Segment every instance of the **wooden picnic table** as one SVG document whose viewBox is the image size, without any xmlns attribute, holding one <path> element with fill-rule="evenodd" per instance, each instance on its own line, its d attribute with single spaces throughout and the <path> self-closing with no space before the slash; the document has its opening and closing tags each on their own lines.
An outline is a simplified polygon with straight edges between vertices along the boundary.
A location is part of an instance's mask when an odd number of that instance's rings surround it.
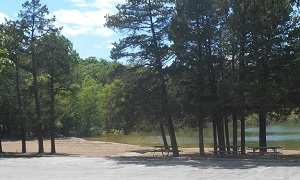
<svg viewBox="0 0 300 180">
<path fill-rule="evenodd" d="M 172 146 L 151 146 L 154 147 L 153 154 L 153 158 L 155 154 L 155 152 L 161 152 L 163 157 L 164 156 L 165 156 L 164 152 L 165 154 L 166 152 L 166 157 L 168 157 L 170 152 L 173 152 Z M 178 145 L 177 147 L 179 147 Z"/>
<path fill-rule="evenodd" d="M 226 146 L 215 146 L 217 147 L 217 151 L 213 151 L 216 153 L 218 154 L 216 155 L 222 155 L 226 154 L 239 155 L 241 154 L 241 146 L 228 146 L 224 145 Z M 237 153 L 238 154 L 234 154 L 235 150 Z"/>
<path fill-rule="evenodd" d="M 278 155 L 281 152 L 277 152 L 279 151 L 277 150 L 282 148 L 282 146 L 266 146 L 268 147 L 262 146 L 249 146 L 248 148 L 252 149 L 254 151 L 248 153 L 252 153 L 253 158 L 255 158 L 255 155 L 258 154 L 266 154 L 271 153 L 273 155 L 274 159 L 277 159 Z M 257 152 L 257 150 L 266 150 L 266 152 Z M 268 150 L 273 150 L 270 152 L 268 152 Z"/>
</svg>

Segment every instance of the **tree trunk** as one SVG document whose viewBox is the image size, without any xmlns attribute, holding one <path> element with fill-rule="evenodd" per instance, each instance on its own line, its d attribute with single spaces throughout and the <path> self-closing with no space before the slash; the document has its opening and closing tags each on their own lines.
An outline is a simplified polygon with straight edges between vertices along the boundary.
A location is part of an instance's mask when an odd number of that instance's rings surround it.
<svg viewBox="0 0 300 180">
<path fill-rule="evenodd" d="M 161 133 L 164 146 L 167 147 L 168 145 L 168 144 L 165 131 L 162 121 L 161 119 L 160 121 L 160 129 Z"/>
<path fill-rule="evenodd" d="M 259 112 L 259 146 L 261 147 L 265 147 L 267 146 L 266 135 L 266 112 L 262 110 L 262 111 Z M 260 149 L 261 152 L 265 152 L 267 150 L 265 149 Z"/>
<path fill-rule="evenodd" d="M 164 98 L 163 96 L 166 111 L 165 114 L 165 115 L 167 119 L 169 134 L 171 142 L 171 144 L 173 152 L 173 156 L 175 157 L 179 157 L 179 152 L 176 137 L 174 127 L 172 120 L 170 111 L 169 106 L 168 98 L 167 93 L 166 86 L 164 78 L 162 74 L 162 69 L 160 69 L 159 74 L 160 72 L 161 86 L 163 94 Z"/>
<path fill-rule="evenodd" d="M 203 126 L 204 121 L 203 116 L 203 112 L 202 108 L 200 108 L 199 113 L 200 115 L 198 119 L 199 136 L 199 146 L 200 156 L 203 157 L 204 157 L 205 153 L 204 148 L 204 138 L 203 133 L 204 135 L 203 131 L 204 127 Z"/>
<path fill-rule="evenodd" d="M 172 120 L 170 109 L 169 105 L 167 92 L 166 85 L 163 73 L 163 66 L 161 60 L 162 60 L 159 51 L 160 47 L 158 45 L 158 40 L 156 36 L 155 27 L 153 20 L 152 10 L 152 3 L 150 0 L 146 3 L 148 3 L 149 11 L 150 24 L 152 36 L 152 42 L 154 46 L 153 50 L 155 58 L 156 68 L 157 73 L 158 71 L 160 81 L 161 89 L 164 103 L 165 113 L 164 111 L 167 121 L 169 133 L 170 138 L 174 157 L 178 157 L 179 155 L 178 145 L 177 144 L 176 137 Z"/>
<path fill-rule="evenodd" d="M 214 148 L 214 154 L 217 155 L 217 149 L 218 151 L 217 145 L 218 147 L 217 131 L 217 126 L 215 121 L 213 118 L 213 134 Z"/>
<path fill-rule="evenodd" d="M 26 123 L 22 122 L 21 127 L 21 132 L 22 146 L 22 153 L 26 153 L 26 137 L 25 124 Z M 23 119 L 22 121 L 24 121 Z"/>
<path fill-rule="evenodd" d="M 51 98 L 51 153 L 56 153 L 55 144 L 55 117 L 54 110 L 55 106 L 54 97 L 54 85 L 53 70 L 52 70 L 50 83 L 51 85 L 50 84 Z"/>
<path fill-rule="evenodd" d="M 217 123 L 216 122 L 217 128 L 217 132 L 218 142 L 219 147 L 220 145 L 219 149 L 222 151 L 225 151 L 225 142 L 224 129 L 224 125 L 222 117 L 223 116 L 219 113 L 214 113 L 213 117 Z M 215 112 L 219 112 L 216 110 L 220 108 L 215 108 Z"/>
<path fill-rule="evenodd" d="M 16 71 L 16 87 L 17 93 L 18 109 L 19 121 L 21 121 L 20 124 L 21 133 L 22 147 L 22 153 L 26 153 L 26 139 L 25 124 L 25 120 L 23 116 L 23 109 L 21 100 L 20 85 L 19 67 L 19 63 L 17 59 L 15 59 Z"/>
<path fill-rule="evenodd" d="M 225 117 L 224 120 L 225 130 L 225 134 L 226 146 L 230 146 L 230 139 L 229 134 L 228 121 L 228 117 Z M 230 152 L 230 147 L 227 147 L 227 151 Z"/>
<path fill-rule="evenodd" d="M 238 152 L 237 154 L 238 136 L 237 134 L 238 130 L 237 117 L 235 113 L 233 113 L 232 117 L 233 115 L 233 155 L 236 156 L 237 156 Z"/>
<path fill-rule="evenodd" d="M 2 144 L 3 133 L 3 129 L 0 129 L 1 130 L 0 137 L 0 153 L 3 153 Z"/>
<path fill-rule="evenodd" d="M 217 144 L 221 147 L 220 148 L 221 151 L 225 151 L 225 141 L 224 130 L 224 126 L 222 122 L 217 122 L 219 123 L 217 124 L 218 140 L 219 143 Z M 222 119 L 220 120 L 222 121 Z"/>
<path fill-rule="evenodd" d="M 2 144 L 1 138 L 2 140 L 2 138 L 0 136 L 0 153 L 3 153 Z"/>
<path fill-rule="evenodd" d="M 241 119 L 241 155 L 245 155 L 246 154 L 245 139 L 245 117 L 243 113 L 242 112 Z"/>
<path fill-rule="evenodd" d="M 38 131 L 38 153 L 44 153 L 43 138 L 43 126 L 41 116 L 40 103 L 38 87 L 37 73 L 37 69 L 36 62 L 34 55 L 32 55 L 32 64 L 33 78 L 34 94 L 35 98 L 36 112 L 37 117 Z"/>
<path fill-rule="evenodd" d="M 179 152 L 177 142 L 174 128 L 173 123 L 171 118 L 170 113 L 167 114 L 168 118 L 167 116 L 168 120 L 168 126 L 170 138 L 173 152 L 173 157 L 179 157 Z"/>
</svg>

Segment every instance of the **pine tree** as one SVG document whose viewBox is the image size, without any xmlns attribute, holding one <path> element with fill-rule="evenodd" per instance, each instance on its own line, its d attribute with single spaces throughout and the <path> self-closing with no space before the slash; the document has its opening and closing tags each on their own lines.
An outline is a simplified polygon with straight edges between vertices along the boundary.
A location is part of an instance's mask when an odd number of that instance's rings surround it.
<svg viewBox="0 0 300 180">
<path fill-rule="evenodd" d="M 18 15 L 21 20 L 23 29 L 25 34 L 26 38 L 24 39 L 28 45 L 27 52 L 31 57 L 32 70 L 33 78 L 33 83 L 35 99 L 36 111 L 37 124 L 38 128 L 38 153 L 44 153 L 43 138 L 43 123 L 41 117 L 41 109 L 39 93 L 38 82 L 38 65 L 36 51 L 37 43 L 45 34 L 54 32 L 58 30 L 54 27 L 53 22 L 54 24 L 55 18 L 50 18 L 50 19 L 46 16 L 50 14 L 46 5 L 42 6 L 40 3 L 40 0 L 33 0 L 31 1 L 26 1 L 22 6 L 24 10 L 21 10 Z"/>
<path fill-rule="evenodd" d="M 111 15 L 107 16 L 106 26 L 124 33 L 125 38 L 121 39 L 119 42 L 112 44 L 116 47 L 110 52 L 113 59 L 118 59 L 125 58 L 131 63 L 135 65 L 149 66 L 149 67 L 153 68 L 153 73 L 157 73 L 159 78 L 158 84 L 160 85 L 160 91 L 163 107 L 161 110 L 164 114 L 167 121 L 169 133 L 173 150 L 173 156 L 179 156 L 178 148 L 172 120 L 164 72 L 164 65 L 170 58 L 168 39 L 166 33 L 168 28 L 173 6 L 172 0 L 127 0 L 125 4 L 121 5 L 117 5 L 118 13 L 115 15 Z"/>
</svg>

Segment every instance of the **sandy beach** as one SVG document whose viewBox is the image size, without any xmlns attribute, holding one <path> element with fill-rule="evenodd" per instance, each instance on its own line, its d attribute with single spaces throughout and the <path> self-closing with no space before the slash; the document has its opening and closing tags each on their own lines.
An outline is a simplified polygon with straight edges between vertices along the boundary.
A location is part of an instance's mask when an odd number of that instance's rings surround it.
<svg viewBox="0 0 300 180">
<path fill-rule="evenodd" d="M 57 154 L 76 156 L 104 157 L 113 156 L 153 156 L 153 147 L 146 147 L 135 145 L 108 142 L 94 141 L 90 141 L 80 138 L 71 137 L 69 138 L 62 138 L 56 139 L 56 150 Z M 18 154 L 22 152 L 21 145 L 21 141 L 2 141 L 2 149 L 4 153 L 11 153 Z M 280 150 L 281 153 L 280 158 L 300 159 L 300 150 Z M 199 156 L 199 148 L 180 148 L 180 156 Z M 27 154 L 36 154 L 38 150 L 38 144 L 37 140 L 26 141 Z M 44 150 L 46 154 L 50 153 L 50 140 L 44 140 Z M 206 148 L 205 152 L 207 156 L 212 156 L 212 149 Z M 156 153 L 157 156 L 161 156 L 161 154 Z"/>
</svg>

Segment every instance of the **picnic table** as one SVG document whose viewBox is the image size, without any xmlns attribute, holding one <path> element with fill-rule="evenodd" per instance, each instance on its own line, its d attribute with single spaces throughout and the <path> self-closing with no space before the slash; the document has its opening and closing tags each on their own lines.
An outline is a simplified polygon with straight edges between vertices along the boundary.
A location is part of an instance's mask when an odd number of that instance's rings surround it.
<svg viewBox="0 0 300 180">
<path fill-rule="evenodd" d="M 161 152 L 163 157 L 164 155 L 165 157 L 165 153 L 167 158 L 168 157 L 170 152 L 173 152 L 172 146 L 151 146 L 154 147 L 153 153 L 153 157 L 154 157 L 156 152 Z M 178 145 L 177 147 L 179 147 Z"/>
<path fill-rule="evenodd" d="M 251 153 L 253 158 L 255 158 L 255 155 L 258 154 L 263 154 L 261 155 L 268 154 L 272 154 L 275 160 L 276 159 L 277 159 L 279 153 L 280 155 L 280 152 L 277 152 L 279 151 L 277 150 L 282 148 L 282 146 L 269 146 L 265 147 L 259 146 L 249 146 L 251 147 L 247 147 L 253 150 L 254 151 L 248 153 Z M 265 153 L 264 151 L 262 152 L 257 152 L 257 150 L 265 150 Z M 267 150 L 272 150 L 270 151 Z"/>
<path fill-rule="evenodd" d="M 241 146 L 228 146 L 224 145 L 226 146 L 216 146 L 217 150 L 213 152 L 216 153 L 218 155 L 225 155 L 229 154 L 236 155 L 241 155 Z M 237 153 L 235 154 L 234 152 L 236 151 Z"/>
</svg>

